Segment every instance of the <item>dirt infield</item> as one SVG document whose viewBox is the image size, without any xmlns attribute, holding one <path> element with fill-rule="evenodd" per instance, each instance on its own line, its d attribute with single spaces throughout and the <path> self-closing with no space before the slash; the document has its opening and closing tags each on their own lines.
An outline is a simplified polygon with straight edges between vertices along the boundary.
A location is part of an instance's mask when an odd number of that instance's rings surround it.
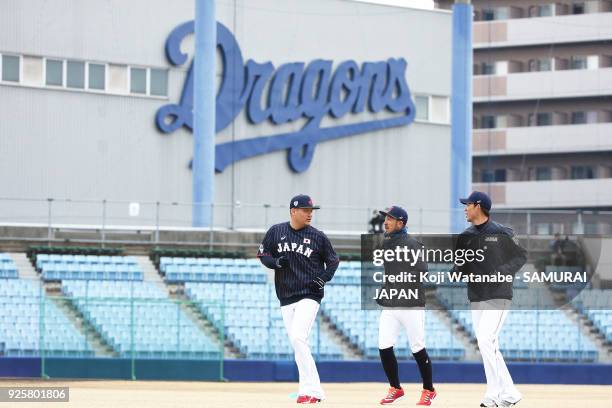
<svg viewBox="0 0 612 408">
<path fill-rule="evenodd" d="M 269 408 L 296 406 L 292 395 L 296 390 L 296 384 L 288 383 L 223 383 L 201 382 L 89 381 L 26 381 L 0 380 L 0 386 L 70 386 L 70 402 L 47 405 L 43 403 L 0 403 L 0 407 L 8 406 L 22 408 L 48 406 L 54 407 L 121 408 L 137 408 L 246 407 L 256 407 Z M 612 406 L 612 386 L 538 385 L 518 385 L 525 398 L 518 406 L 522 408 L 563 408 L 567 407 L 608 408 Z M 321 406 L 328 407 L 370 407 L 379 406 L 378 401 L 386 391 L 386 386 L 380 383 L 323 384 L 328 397 Z M 439 397 L 435 401 L 433 406 L 454 408 L 477 407 L 484 388 L 484 384 L 438 384 Z M 419 388 L 417 384 L 404 384 L 404 388 L 408 391 L 408 397 L 397 403 L 397 406 L 413 407 L 418 396 Z"/>
</svg>

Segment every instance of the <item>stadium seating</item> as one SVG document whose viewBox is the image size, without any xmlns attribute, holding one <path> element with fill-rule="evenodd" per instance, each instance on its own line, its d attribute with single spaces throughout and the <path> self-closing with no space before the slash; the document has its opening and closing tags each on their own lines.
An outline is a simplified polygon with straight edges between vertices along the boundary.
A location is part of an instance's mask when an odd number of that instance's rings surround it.
<svg viewBox="0 0 612 408">
<path fill-rule="evenodd" d="M 39 282 L 20 279 L 0 279 L 0 308 L 2 312 L 0 316 L 0 341 L 3 345 L 4 354 L 10 356 L 38 356 L 42 354 L 49 356 L 66 356 L 79 357 L 92 356 L 93 352 L 84 335 L 80 333 L 61 311 L 54 302 L 43 294 Z"/>
<path fill-rule="evenodd" d="M 322 306 L 322 310 L 336 327 L 347 338 L 362 351 L 366 358 L 378 358 L 378 321 L 380 314 L 380 310 L 361 310 L 361 299 L 360 286 L 356 285 L 360 283 L 361 262 L 342 262 L 332 282 L 326 289 L 326 298 Z M 427 311 L 425 320 L 427 337 L 427 346 L 429 354 L 433 357 L 441 359 L 459 359 L 465 355 L 465 349 L 461 343 L 438 318 L 433 312 Z M 395 348 L 399 357 L 411 355 L 406 335 L 402 332 Z M 429 270 L 433 272 L 450 270 L 450 264 L 429 264 Z"/>
<path fill-rule="evenodd" d="M 18 271 L 16 266 L 9 254 L 5 253 L 0 253 L 0 278 L 18 278 Z"/>
<path fill-rule="evenodd" d="M 42 274 L 43 280 L 143 280 L 143 274 L 137 262 L 133 257 L 127 256 L 109 256 L 58 254 L 38 254 L 36 258 L 36 267 Z"/>
<path fill-rule="evenodd" d="M 134 281 L 130 282 L 118 281 L 62 281 L 62 292 L 73 299 L 73 303 L 102 336 L 106 343 L 123 357 L 157 358 L 208 359 L 220 358 L 220 344 L 210 339 L 185 313 L 178 302 L 173 302 L 167 298 L 167 294 L 155 283 Z"/>
<path fill-rule="evenodd" d="M 97 255 L 37 254 L 36 266 L 44 280 L 62 280 L 62 292 L 119 356 L 146 358 L 220 358 L 221 343 L 195 324 L 178 303 L 169 299 L 166 291 L 154 283 L 144 281 L 140 267 L 132 257 Z M 252 359 L 293 359 L 293 354 L 287 338 L 273 284 L 267 283 L 267 272 L 256 259 L 160 257 L 160 272 L 167 283 L 184 283 L 185 293 L 219 332 L 224 334 L 244 357 Z M 91 344 L 58 307 L 56 302 L 42 294 L 39 282 L 18 279 L 18 270 L 9 255 L 0 253 L 0 307 L 7 311 L 0 317 L 0 353 L 17 356 L 38 356 L 42 347 L 48 356 L 92 356 Z M 598 355 L 596 347 L 563 312 L 556 310 L 539 310 L 553 301 L 548 290 L 528 289 L 523 282 L 516 282 L 513 309 L 508 316 L 500 337 L 501 348 L 507 360 L 597 361 Z M 326 286 L 320 316 L 313 327 L 310 340 L 313 353 L 318 360 L 343 359 L 344 355 L 338 342 L 319 326 L 319 319 L 328 319 L 343 337 L 343 344 L 370 359 L 378 359 L 378 310 L 361 310 L 361 262 L 346 261 L 341 263 L 332 282 Z M 435 359 L 462 359 L 466 352 L 462 343 L 441 320 L 436 312 L 426 311 L 426 341 L 429 354 Z M 611 291 L 583 290 L 573 301 L 577 309 L 587 317 L 608 341 L 612 343 L 612 313 L 610 309 Z M 458 287 L 436 287 L 436 298 L 475 341 L 465 286 Z M 407 336 L 402 332 L 396 347 L 398 358 L 411 358 Z M 448 269 L 448 265 L 430 265 L 431 271 Z M 39 324 L 44 304 L 44 325 Z"/>
<path fill-rule="evenodd" d="M 588 318 L 604 337 L 607 342 L 612 342 L 612 290 L 592 289 L 587 289 L 582 291 L 571 301 L 578 311 Z"/>
<path fill-rule="evenodd" d="M 352 344 L 356 345 L 366 358 L 378 358 L 378 322 L 380 314 L 380 310 L 361 310 L 361 290 L 359 285 L 349 284 L 339 284 L 335 281 L 326 288 L 326 297 L 322 305 L 322 310 L 332 323 Z M 426 311 L 425 323 L 426 327 L 426 340 L 428 353 L 431 357 L 439 359 L 461 359 L 465 354 L 465 350 L 462 344 L 439 319 L 434 312 Z M 406 334 L 402 332 L 394 348 L 398 357 L 409 357 L 411 354 Z"/>
<path fill-rule="evenodd" d="M 345 261 L 340 263 L 338 268 L 335 273 L 332 282 L 334 284 L 355 285 L 359 285 L 361 282 L 361 262 L 355 261 Z M 368 277 L 364 273 L 364 277 Z"/>
<path fill-rule="evenodd" d="M 186 283 L 185 292 L 189 298 L 199 303 L 199 308 L 220 330 L 224 330 L 227 337 L 247 358 L 262 359 L 293 359 L 293 353 L 283 323 L 278 300 L 275 294 L 273 285 L 265 283 Z M 342 351 L 321 329 L 317 321 L 313 326 L 310 338 L 310 344 L 314 357 L 322 360 L 333 359 L 342 359 Z M 224 309 L 219 305 L 225 305 Z"/>
<path fill-rule="evenodd" d="M 534 289 L 514 289 L 513 309 L 509 312 L 500 335 L 500 348 L 504 354 L 504 358 L 510 360 L 549 360 L 572 361 L 597 361 L 598 354 L 597 349 L 590 339 L 581 333 L 578 327 L 561 310 L 537 310 L 537 306 L 548 301 L 539 298 Z M 474 341 L 475 335 L 472 323 L 471 313 L 467 299 L 467 288 L 440 288 L 435 292 L 438 299 L 449 311 L 452 317 L 465 328 Z"/>
<path fill-rule="evenodd" d="M 267 280 L 267 274 L 257 259 L 207 258 L 160 257 L 160 271 L 164 277 L 166 282 L 240 282 L 265 283 Z"/>
</svg>

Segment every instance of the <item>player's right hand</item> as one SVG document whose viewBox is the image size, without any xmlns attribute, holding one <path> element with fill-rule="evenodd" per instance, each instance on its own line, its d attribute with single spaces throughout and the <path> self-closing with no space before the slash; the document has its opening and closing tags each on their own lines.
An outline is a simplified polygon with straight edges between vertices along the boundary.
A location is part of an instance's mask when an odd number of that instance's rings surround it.
<svg viewBox="0 0 612 408">
<path fill-rule="evenodd" d="M 289 262 L 287 257 L 283 255 L 276 259 L 276 263 L 277 269 L 281 269 L 289 266 Z"/>
</svg>

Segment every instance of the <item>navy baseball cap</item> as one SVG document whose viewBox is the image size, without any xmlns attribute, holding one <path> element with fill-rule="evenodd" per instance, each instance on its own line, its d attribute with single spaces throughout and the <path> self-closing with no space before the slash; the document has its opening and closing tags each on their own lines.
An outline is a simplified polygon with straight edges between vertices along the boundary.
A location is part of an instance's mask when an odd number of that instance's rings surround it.
<svg viewBox="0 0 612 408">
<path fill-rule="evenodd" d="M 303 195 L 298 195 L 292 198 L 290 202 L 290 209 L 294 208 L 315 209 L 320 209 L 320 207 L 318 206 L 313 205 L 313 201 L 312 200 L 308 195 L 305 195 L 301 194 Z"/>
<path fill-rule="evenodd" d="M 488 211 L 490 211 L 492 204 L 490 197 L 486 193 L 477 191 L 473 191 L 467 198 L 462 198 L 459 200 L 461 203 L 466 205 L 471 203 L 478 204 L 483 208 Z"/>
<path fill-rule="evenodd" d="M 385 211 L 379 211 L 379 213 L 385 216 L 389 216 L 394 219 L 402 221 L 403 221 L 406 225 L 408 216 L 406 210 L 401 207 L 397 206 L 393 206 Z"/>
</svg>

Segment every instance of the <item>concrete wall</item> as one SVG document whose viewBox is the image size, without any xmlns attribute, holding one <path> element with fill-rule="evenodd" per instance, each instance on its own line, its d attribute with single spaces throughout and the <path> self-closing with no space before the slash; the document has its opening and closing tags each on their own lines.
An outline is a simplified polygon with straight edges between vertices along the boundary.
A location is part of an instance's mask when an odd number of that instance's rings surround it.
<svg viewBox="0 0 612 408">
<path fill-rule="evenodd" d="M 172 67 L 164 55 L 165 40 L 174 27 L 193 18 L 193 1 L 89 1 L 65 0 L 56 2 L 11 0 L 0 3 L 0 52 L 169 69 L 169 98 L 156 98 L 51 89 L 47 87 L 0 83 L 0 172 L 1 196 L 37 199 L 50 197 L 73 199 L 72 205 L 56 202 L 55 209 L 66 223 L 92 222 L 102 211 L 99 204 L 74 203 L 79 200 L 111 200 L 123 202 L 106 209 L 111 222 L 140 224 L 153 222 L 154 201 L 185 203 L 172 209 L 163 222 L 190 226 L 192 179 L 188 166 L 192 149 L 192 135 L 185 127 L 171 134 L 163 134 L 155 128 L 154 115 L 162 105 L 179 101 L 187 66 Z M 237 162 L 215 177 L 216 226 L 247 225 L 249 218 L 262 217 L 262 211 L 248 213 L 246 204 L 287 204 L 292 194 L 307 192 L 324 207 L 359 207 L 357 226 L 366 221 L 367 208 L 399 204 L 409 208 L 445 209 L 449 201 L 450 153 L 450 125 L 423 122 L 318 144 L 309 170 L 295 174 L 288 168 L 285 150 Z M 297 1 L 239 0 L 217 3 L 217 20 L 227 26 L 236 38 L 245 60 L 271 61 L 275 67 L 287 62 L 309 62 L 318 58 L 334 60 L 334 66 L 349 58 L 359 63 L 404 57 L 408 63 L 406 78 L 413 94 L 450 96 L 451 28 L 449 12 L 394 8 L 336 0 Z M 242 112 L 231 125 L 217 135 L 217 143 L 294 131 L 305 125 L 305 120 L 279 126 L 267 122 L 252 126 Z M 11 202 L 0 206 L 8 220 L 45 219 L 47 207 L 21 202 L 19 211 Z M 365 114 L 323 120 L 323 127 L 389 117 L 388 113 Z M 146 218 L 128 217 L 128 201 L 138 201 L 146 208 Z M 319 219 L 329 227 L 343 211 L 338 208 Z M 445 228 L 446 222 L 433 213 L 429 222 Z M 227 203 L 242 202 L 240 219 Z M 268 222 L 286 218 L 286 211 L 276 212 Z M 193 44 L 191 37 L 182 46 L 189 53 Z"/>
</svg>

